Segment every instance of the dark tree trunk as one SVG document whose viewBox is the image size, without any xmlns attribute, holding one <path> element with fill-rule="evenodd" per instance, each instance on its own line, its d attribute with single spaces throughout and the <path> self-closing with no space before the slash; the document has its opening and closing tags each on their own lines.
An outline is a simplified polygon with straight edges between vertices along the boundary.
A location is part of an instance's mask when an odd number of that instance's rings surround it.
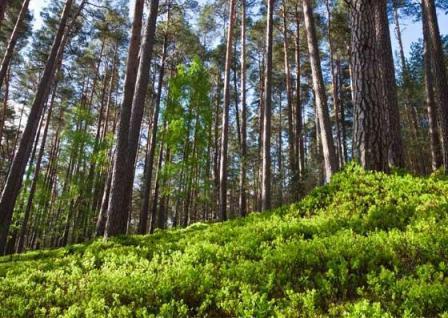
<svg viewBox="0 0 448 318">
<path fill-rule="evenodd" d="M 384 171 L 388 171 L 388 145 L 386 137 L 387 131 L 387 113 L 382 102 L 382 96 L 381 75 L 377 58 L 375 14 L 375 5 L 376 1 L 369 0 L 350 1 L 350 23 L 352 32 L 351 41 L 351 57 L 354 105 L 354 141 L 353 148 L 355 156 L 366 169 Z"/>
<path fill-rule="evenodd" d="M 434 0 L 422 0 L 423 22 L 426 26 L 428 31 L 427 33 L 431 51 L 432 68 L 434 85 L 435 98 L 438 109 L 441 132 L 442 148 L 443 152 L 442 153 L 445 169 L 448 173 L 448 78 L 446 72 L 446 66 L 444 62 L 444 54 L 442 46 Z"/>
<path fill-rule="evenodd" d="M 126 233 L 128 214 L 127 215 L 128 207 L 124 201 L 127 183 L 125 183 L 128 154 L 128 142 L 130 121 L 136 80 L 138 71 L 142 24 L 144 4 L 144 0 L 135 0 L 134 17 L 131 38 L 128 52 L 126 72 L 126 76 L 124 84 L 123 101 L 121 109 L 119 125 L 117 135 L 117 144 L 113 164 L 112 178 L 109 198 L 105 236 L 120 234 Z"/>
<path fill-rule="evenodd" d="M 20 253 L 23 251 L 25 234 L 26 233 L 31 212 L 35 193 L 40 172 L 41 168 L 41 165 L 44 153 L 48 131 L 55 97 L 56 93 L 57 84 L 55 84 L 54 90 L 52 96 L 49 107 L 46 121 L 44 129 L 41 143 L 35 166 L 34 174 L 26 205 L 24 214 L 24 218 L 21 226 L 18 238 L 17 252 Z"/>
<path fill-rule="evenodd" d="M 405 162 L 403 144 L 401 133 L 400 118 L 400 114 L 398 105 L 397 92 L 395 77 L 395 71 L 389 26 L 387 11 L 387 0 L 377 0 L 375 7 L 376 31 L 376 39 L 378 47 L 378 59 L 380 68 L 381 82 L 381 88 L 383 97 L 384 107 L 388 116 L 388 122 L 389 161 L 394 167 L 404 168 Z"/>
</svg>

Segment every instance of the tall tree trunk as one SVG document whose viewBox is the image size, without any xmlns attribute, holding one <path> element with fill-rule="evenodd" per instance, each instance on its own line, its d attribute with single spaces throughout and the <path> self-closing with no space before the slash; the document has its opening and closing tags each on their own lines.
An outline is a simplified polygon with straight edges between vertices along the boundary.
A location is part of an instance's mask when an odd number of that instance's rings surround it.
<svg viewBox="0 0 448 318">
<path fill-rule="evenodd" d="M 273 45 L 273 13 L 275 4 L 274 0 L 267 0 L 267 18 L 266 35 L 265 58 L 265 71 L 264 100 L 263 132 L 262 143 L 262 165 L 261 210 L 264 211 L 271 209 L 272 205 L 271 180 L 271 128 L 272 106 L 272 67 Z"/>
<path fill-rule="evenodd" d="M 128 158 L 128 141 L 130 121 L 136 80 L 138 71 L 142 24 L 144 5 L 144 0 L 135 0 L 134 17 L 130 42 L 127 59 L 126 76 L 124 84 L 123 100 L 121 109 L 119 125 L 117 135 L 117 145 L 113 163 L 112 178 L 109 198 L 106 227 L 105 235 L 123 234 L 126 232 L 128 215 L 127 214 L 128 207 L 124 201 L 127 183 L 125 183 L 127 162 Z"/>
<path fill-rule="evenodd" d="M 14 28 L 11 35 L 1 64 L 0 71 L 0 89 L 2 86 L 11 60 L 13 56 L 15 46 L 21 30 L 23 23 L 25 17 L 28 10 L 28 7 L 30 0 L 24 0 L 22 7 L 19 14 Z"/>
<path fill-rule="evenodd" d="M 32 141 L 35 135 L 44 104 L 48 96 L 51 85 L 53 81 L 56 68 L 58 51 L 59 50 L 63 51 L 63 47 L 60 47 L 63 41 L 64 36 L 73 1 L 74 0 L 67 0 L 64 8 L 56 35 L 43 73 L 32 105 L 27 124 L 21 138 L 19 147 L 14 157 L 0 201 L 0 254 L 4 252 L 7 237 L 17 196 L 19 192 L 24 171 L 30 154 Z"/>
<path fill-rule="evenodd" d="M 151 189 L 153 170 L 155 151 L 157 143 L 158 120 L 159 116 L 160 106 L 162 90 L 164 84 L 163 77 L 164 79 L 165 68 L 166 52 L 168 43 L 167 39 L 167 35 L 165 33 L 163 48 L 161 64 L 159 74 L 157 91 L 156 95 L 155 108 L 153 114 L 151 139 L 144 178 L 143 193 L 144 196 L 139 220 L 138 229 L 138 234 L 145 234 L 147 229 L 147 224 L 149 209 L 149 205 Z"/>
<path fill-rule="evenodd" d="M 352 53 L 351 58 L 353 82 L 354 108 L 354 153 L 361 163 L 366 169 L 384 171 L 388 171 L 388 146 L 386 138 L 387 128 L 387 124 L 386 111 L 382 102 L 382 96 L 381 75 L 377 59 L 376 33 L 375 18 L 375 1 L 369 0 L 352 1 L 350 8 L 350 21 L 352 33 L 351 46 Z"/>
<path fill-rule="evenodd" d="M 435 98 L 439 113 L 440 129 L 441 127 L 442 152 L 445 170 L 448 172 L 448 80 L 446 72 L 446 67 L 444 61 L 444 56 L 437 18 L 436 10 L 434 0 L 422 0 L 423 21 L 426 25 L 428 31 L 428 35 L 431 51 L 432 68 L 433 74 Z"/>
<path fill-rule="evenodd" d="M 328 17 L 328 35 L 329 49 L 330 65 L 332 80 L 332 95 L 335 120 L 336 138 L 338 165 L 340 167 L 344 164 L 343 147 L 341 128 L 341 123 L 340 116 L 341 112 L 341 108 L 340 87 L 341 89 L 338 64 L 338 57 L 335 61 L 335 57 L 334 44 L 332 34 L 332 16 L 331 11 L 332 9 L 329 0 L 326 0 L 326 5 Z"/>
<path fill-rule="evenodd" d="M 322 147 L 324 159 L 326 181 L 328 182 L 333 174 L 338 169 L 338 165 L 333 138 L 332 131 L 327 102 L 327 100 L 321 67 L 318 42 L 315 27 L 314 17 L 310 0 L 303 0 L 303 8 L 306 32 L 312 73 L 314 94 L 316 102 L 317 117 L 319 122 Z"/>
<path fill-rule="evenodd" d="M 298 6 L 296 6 L 295 19 L 296 17 L 295 48 L 296 78 L 295 85 L 296 90 L 295 111 L 295 125 L 296 147 L 297 167 L 298 171 L 296 177 L 295 175 L 297 185 L 299 185 L 301 180 L 303 177 L 305 169 L 305 151 L 304 147 L 303 126 L 302 112 L 301 97 L 301 61 L 300 38 L 300 14 Z M 295 191 L 296 195 L 296 199 L 300 199 L 300 189 L 296 188 Z"/>
<path fill-rule="evenodd" d="M 401 137 L 400 114 L 398 104 L 396 83 L 395 78 L 395 69 L 394 65 L 387 11 L 387 0 L 378 0 L 375 4 L 376 34 L 376 38 L 378 54 L 377 58 L 379 62 L 381 79 L 382 86 L 381 86 L 383 97 L 384 106 L 388 116 L 388 122 L 389 161 L 394 167 L 404 168 L 405 164 L 402 136 Z"/>
<path fill-rule="evenodd" d="M 435 101 L 433 77 L 431 66 L 432 67 L 431 47 L 429 42 L 428 25 L 425 20 L 423 21 L 424 49 L 424 69 L 425 91 L 425 99 L 428 115 L 429 132 L 432 163 L 432 169 L 435 170 L 439 168 L 443 165 L 443 160 L 440 141 L 440 136 L 439 132 L 437 110 Z M 422 19 L 425 19 L 424 15 Z"/>
<path fill-rule="evenodd" d="M 229 107 L 230 99 L 230 72 L 232 60 L 233 36 L 233 32 L 236 14 L 236 0 L 230 0 L 229 4 L 230 8 L 230 13 L 227 34 L 227 39 L 224 81 L 224 96 L 222 120 L 221 143 L 219 177 L 219 219 L 223 221 L 227 219 L 227 162 L 228 156 L 227 152 L 228 146 Z"/>
<path fill-rule="evenodd" d="M 241 142 L 240 149 L 241 147 L 240 180 L 239 207 L 241 216 L 245 216 L 247 213 L 246 183 L 247 157 L 247 115 L 246 92 L 246 82 L 247 74 L 246 70 L 247 66 L 246 61 L 246 0 L 241 0 L 241 38 L 240 42 L 241 46 L 241 62 L 240 60 L 241 68 L 240 82 L 241 98 Z"/>
<path fill-rule="evenodd" d="M 291 189 L 293 193 L 297 188 L 297 184 L 298 178 L 296 178 L 298 174 L 297 162 L 298 160 L 295 149 L 295 143 L 296 137 L 294 133 L 293 122 L 293 96 L 291 80 L 291 76 L 289 60 L 289 46 L 288 31 L 287 14 L 287 10 L 285 0 L 282 1 L 283 37 L 284 70 L 285 82 L 286 89 L 287 107 L 288 135 L 289 164 L 290 171 L 293 177 L 292 180 L 292 187 Z"/>
</svg>

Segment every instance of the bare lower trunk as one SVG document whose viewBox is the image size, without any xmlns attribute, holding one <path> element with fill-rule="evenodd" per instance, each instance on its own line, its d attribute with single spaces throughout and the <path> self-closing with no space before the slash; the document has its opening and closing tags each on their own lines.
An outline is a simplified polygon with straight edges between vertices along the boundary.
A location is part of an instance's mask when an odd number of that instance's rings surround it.
<svg viewBox="0 0 448 318">
<path fill-rule="evenodd" d="M 431 50 L 432 72 L 434 83 L 435 100 L 437 105 L 441 130 L 442 152 L 445 170 L 448 172 L 448 78 L 446 72 L 446 67 L 444 61 L 444 56 L 437 18 L 436 10 L 434 0 L 422 0 L 423 22 L 426 26 L 428 34 L 429 46 Z"/>
<path fill-rule="evenodd" d="M 272 66 L 273 44 L 273 13 L 275 4 L 274 0 L 268 0 L 267 11 L 266 43 L 265 52 L 265 64 L 264 105 L 262 148 L 262 157 L 261 206 L 261 210 L 264 211 L 271 209 L 272 205 L 271 180 L 271 128 L 272 106 Z"/>
<path fill-rule="evenodd" d="M 310 60 L 313 82 L 313 87 L 316 104 L 317 116 L 320 128 L 320 132 L 325 168 L 325 179 L 328 182 L 333 174 L 338 170 L 338 165 L 333 138 L 332 131 L 327 102 L 327 100 L 321 67 L 318 42 L 315 27 L 315 23 L 310 0 L 303 0 L 303 6 L 304 16 Z"/>
<path fill-rule="evenodd" d="M 246 93 L 246 49 L 246 0 L 241 0 L 241 76 L 241 88 L 240 86 L 241 92 L 241 142 L 240 149 L 241 147 L 240 179 L 240 183 L 239 206 L 241 216 L 245 216 L 247 213 L 246 182 L 247 158 L 247 116 Z"/>
<path fill-rule="evenodd" d="M 405 162 L 403 144 L 401 133 L 400 118 L 400 114 L 398 106 L 397 92 L 395 78 L 395 72 L 392 49 L 387 12 L 387 0 L 377 0 L 375 7 L 376 31 L 376 38 L 378 45 L 378 59 L 380 68 L 381 80 L 382 86 L 381 86 L 383 97 L 384 106 L 388 116 L 388 122 L 389 161 L 394 167 L 404 168 Z"/>
<path fill-rule="evenodd" d="M 351 58 L 353 87 L 354 109 L 354 142 L 353 146 L 355 156 L 366 169 L 388 171 L 388 145 L 386 137 L 387 129 L 387 124 L 386 111 L 382 102 L 382 88 L 380 79 L 381 75 L 377 58 L 375 15 L 371 13 L 375 11 L 375 5 L 374 1 L 368 0 L 361 0 L 357 1 L 350 1 L 350 21 L 352 33 L 351 46 Z"/>
<path fill-rule="evenodd" d="M 227 219 L 227 162 L 228 156 L 227 152 L 228 146 L 228 130 L 229 122 L 228 124 L 230 96 L 230 71 L 232 60 L 233 36 L 233 32 L 235 20 L 236 2 L 235 0 L 230 0 L 229 4 L 230 8 L 230 13 L 227 34 L 227 41 L 225 65 L 224 84 L 224 92 L 223 111 L 222 120 L 221 143 L 219 177 L 219 219 L 223 221 Z"/>
</svg>

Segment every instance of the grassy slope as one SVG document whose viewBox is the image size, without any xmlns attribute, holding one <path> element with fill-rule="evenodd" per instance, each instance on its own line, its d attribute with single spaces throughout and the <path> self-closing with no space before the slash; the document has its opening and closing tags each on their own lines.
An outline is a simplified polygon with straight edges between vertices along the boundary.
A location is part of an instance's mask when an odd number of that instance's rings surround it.
<svg viewBox="0 0 448 318">
<path fill-rule="evenodd" d="M 123 237 L 106 242 L 100 241 L 55 250 L 32 252 L 19 256 L 0 258 L 0 317 L 31 316 L 103 317 L 151 316 L 174 317 L 190 316 L 209 317 L 246 317 L 349 316 L 353 317 L 422 316 L 448 316 L 448 182 L 441 179 L 366 173 L 357 167 L 352 166 L 336 176 L 330 185 L 315 190 L 300 203 L 263 214 L 253 214 L 245 219 L 239 219 L 220 224 L 196 224 L 186 229 L 159 232 L 154 235 Z"/>
</svg>

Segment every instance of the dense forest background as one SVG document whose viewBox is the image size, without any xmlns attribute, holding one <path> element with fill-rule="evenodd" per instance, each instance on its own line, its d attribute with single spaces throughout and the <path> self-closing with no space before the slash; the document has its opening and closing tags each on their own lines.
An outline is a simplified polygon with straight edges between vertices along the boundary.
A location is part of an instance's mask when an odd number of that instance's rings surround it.
<svg viewBox="0 0 448 318">
<path fill-rule="evenodd" d="M 438 25 L 438 14 L 443 16 L 448 8 L 448 1 L 324 0 L 213 1 L 205 2 L 166 0 L 137 1 L 113 0 L 60 0 L 48 2 L 37 28 L 28 8 L 32 0 L 1 0 L 0 5 L 0 54 L 3 58 L 0 71 L 0 190 L 0 252 L 10 253 L 83 242 L 98 236 L 106 237 L 129 233 L 145 234 L 160 229 L 245 216 L 248 212 L 266 210 L 299 200 L 314 187 L 328 182 L 333 174 L 353 159 L 368 169 L 388 172 L 396 168 L 424 176 L 448 167 L 448 94 L 447 65 L 448 43 L 445 25 Z M 402 21 L 421 21 L 422 31 L 407 53 L 403 47 Z M 397 44 L 392 48 L 392 37 Z"/>
</svg>

